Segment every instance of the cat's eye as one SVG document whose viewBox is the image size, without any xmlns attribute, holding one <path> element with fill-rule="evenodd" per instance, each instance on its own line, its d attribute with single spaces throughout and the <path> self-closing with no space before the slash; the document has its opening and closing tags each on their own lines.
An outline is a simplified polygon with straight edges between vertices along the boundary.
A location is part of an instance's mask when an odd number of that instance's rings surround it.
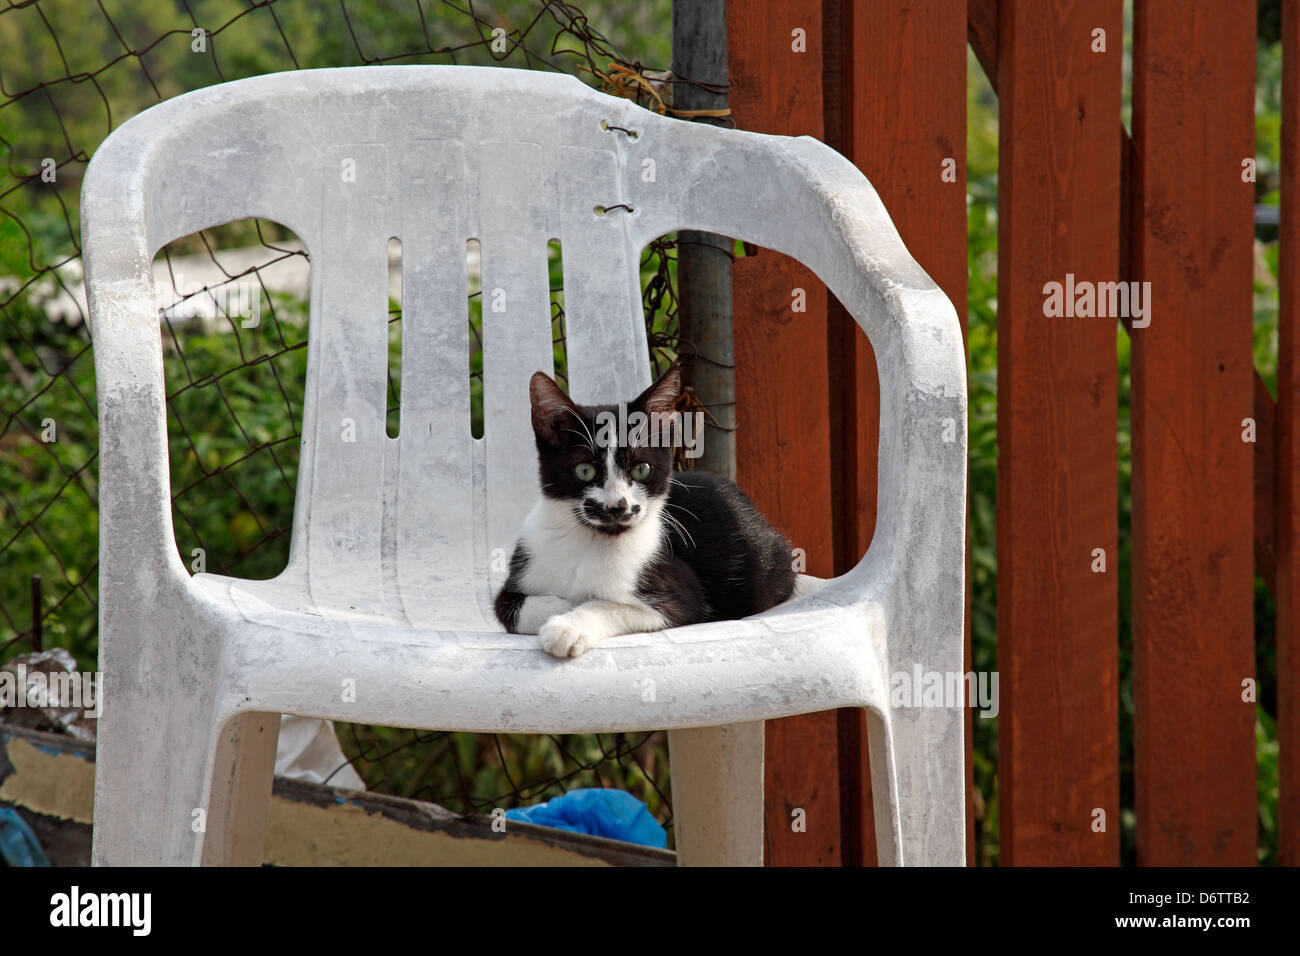
<svg viewBox="0 0 1300 956">
<path fill-rule="evenodd" d="M 594 480 L 597 473 L 595 466 L 590 463 L 584 462 L 575 466 L 574 470 L 574 474 L 580 481 L 587 482 Z"/>
<path fill-rule="evenodd" d="M 640 481 L 645 481 L 650 475 L 652 471 L 652 465 L 643 461 L 634 465 L 630 471 L 630 476 L 633 480 Z"/>
</svg>

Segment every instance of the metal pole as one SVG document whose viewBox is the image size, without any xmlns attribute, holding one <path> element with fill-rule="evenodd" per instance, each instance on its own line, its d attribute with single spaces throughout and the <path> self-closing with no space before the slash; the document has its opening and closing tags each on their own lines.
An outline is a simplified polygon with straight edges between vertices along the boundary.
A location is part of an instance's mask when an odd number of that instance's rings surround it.
<svg viewBox="0 0 1300 956">
<path fill-rule="evenodd" d="M 736 478 L 734 359 L 732 332 L 732 276 L 733 242 L 730 238 L 684 229 L 678 233 L 677 264 L 679 334 L 688 353 L 694 349 L 694 362 L 684 370 L 688 382 L 707 411 L 702 453 L 695 463 L 700 469 Z M 726 93 L 716 93 L 682 79 L 725 87 L 728 81 L 725 0 L 674 0 L 672 7 L 673 31 L 673 106 L 677 109 L 725 109 L 729 103 Z M 727 125 L 723 118 L 701 117 L 694 121 Z"/>
</svg>

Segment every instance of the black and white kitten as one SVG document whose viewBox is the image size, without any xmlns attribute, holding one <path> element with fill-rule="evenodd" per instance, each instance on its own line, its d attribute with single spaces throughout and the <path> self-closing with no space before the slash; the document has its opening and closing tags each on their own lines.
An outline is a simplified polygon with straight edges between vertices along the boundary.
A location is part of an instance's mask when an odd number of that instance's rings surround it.
<svg viewBox="0 0 1300 956">
<path fill-rule="evenodd" d="M 531 408 L 543 495 L 526 518 L 511 560 L 509 576 L 495 603 L 496 616 L 509 632 L 538 634 L 543 648 L 556 657 L 577 657 L 607 637 L 751 615 L 785 601 L 796 584 L 789 541 L 769 525 L 746 495 L 731 480 L 701 472 L 674 472 L 671 442 L 654 439 L 651 425 L 617 435 L 606 425 L 620 414 L 618 405 L 581 406 L 571 401 L 550 377 L 538 371 L 530 381 Z M 675 362 L 659 380 L 623 409 L 625 422 L 639 412 L 650 422 L 664 422 L 671 417 L 680 386 L 680 370 Z"/>
</svg>

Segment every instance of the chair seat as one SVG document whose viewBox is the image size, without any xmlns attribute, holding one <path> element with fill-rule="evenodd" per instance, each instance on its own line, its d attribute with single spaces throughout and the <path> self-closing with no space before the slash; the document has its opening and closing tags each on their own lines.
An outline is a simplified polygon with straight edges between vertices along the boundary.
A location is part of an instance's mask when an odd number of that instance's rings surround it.
<svg viewBox="0 0 1300 956">
<path fill-rule="evenodd" d="M 425 729 L 525 733 L 629 732 L 718 725 L 862 704 L 865 697 L 883 709 L 885 699 L 874 652 L 880 637 L 863 629 L 861 608 L 855 612 L 815 596 L 826 581 L 803 577 L 792 599 L 753 618 L 611 637 L 578 659 L 558 660 L 541 649 L 535 635 L 509 634 L 492 622 L 477 628 L 429 628 L 409 625 L 399 615 L 318 609 L 291 580 L 249 581 L 202 573 L 191 580 L 195 590 L 233 626 L 218 628 L 228 643 L 228 699 L 234 708 Z M 462 607 L 449 616 L 465 619 L 472 612 Z"/>
</svg>

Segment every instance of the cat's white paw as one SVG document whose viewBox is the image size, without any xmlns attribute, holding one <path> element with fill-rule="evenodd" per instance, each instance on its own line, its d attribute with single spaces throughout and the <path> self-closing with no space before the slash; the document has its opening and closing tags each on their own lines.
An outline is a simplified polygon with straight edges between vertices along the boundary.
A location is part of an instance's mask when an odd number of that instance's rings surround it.
<svg viewBox="0 0 1300 956">
<path fill-rule="evenodd" d="M 581 656 L 596 642 L 566 615 L 556 615 L 543 624 L 538 633 L 542 647 L 551 655 L 562 658 Z"/>
</svg>

